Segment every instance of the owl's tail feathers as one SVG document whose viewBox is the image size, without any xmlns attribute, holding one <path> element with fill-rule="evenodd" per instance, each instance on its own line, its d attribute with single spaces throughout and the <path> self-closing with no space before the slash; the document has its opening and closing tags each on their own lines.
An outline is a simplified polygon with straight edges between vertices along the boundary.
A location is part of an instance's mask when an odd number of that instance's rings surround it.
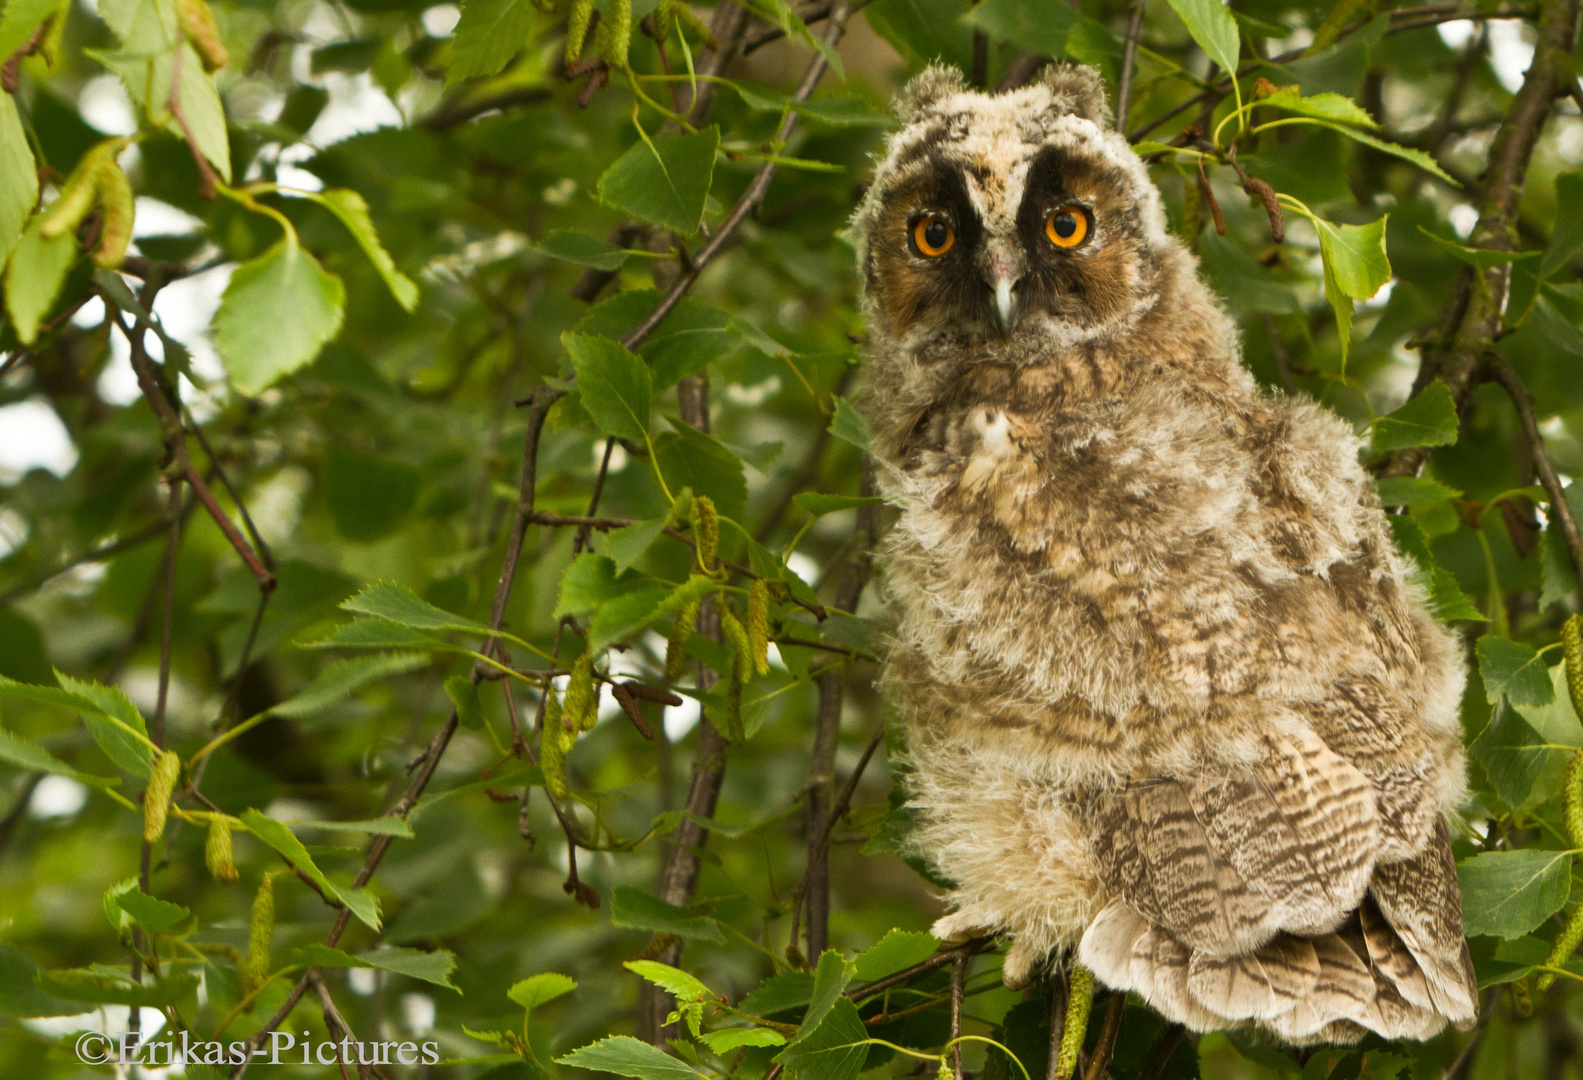
<svg viewBox="0 0 1583 1080">
<path fill-rule="evenodd" d="M 1135 991 L 1167 1018 L 1199 1031 L 1258 1025 L 1292 1045 L 1356 1042 L 1369 1029 L 1391 1039 L 1432 1037 L 1450 1020 L 1460 1027 L 1470 1024 L 1477 1011 L 1470 968 L 1453 974 L 1442 958 L 1420 958 L 1370 899 L 1335 932 L 1307 938 L 1282 933 L 1254 951 L 1225 957 L 1191 949 L 1140 915 L 1122 900 L 1115 900 L 1090 925 L 1079 947 L 1080 958 L 1108 987 Z"/>
</svg>

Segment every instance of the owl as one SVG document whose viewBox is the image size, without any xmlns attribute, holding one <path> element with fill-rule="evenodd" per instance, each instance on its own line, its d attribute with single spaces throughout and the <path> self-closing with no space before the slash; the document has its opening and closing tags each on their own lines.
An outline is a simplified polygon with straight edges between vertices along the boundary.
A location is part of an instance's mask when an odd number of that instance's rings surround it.
<svg viewBox="0 0 1583 1080">
<path fill-rule="evenodd" d="M 892 637 L 882 684 L 906 724 L 916 847 L 953 886 L 935 935 L 1010 934 L 1004 981 L 1024 986 L 1051 962 L 1074 956 L 1111 989 L 1135 992 L 1163 1015 L 1196 1031 L 1251 1027 L 1295 1045 L 1355 1042 L 1367 1032 L 1417 1040 L 1474 1021 L 1478 1003 L 1446 821 L 1466 792 L 1458 709 L 1466 674 L 1459 642 L 1432 618 L 1413 569 L 1396 548 L 1349 426 L 1312 402 L 1263 391 L 1240 364 L 1236 326 L 1196 275 L 1196 258 L 1168 232 L 1159 193 L 1125 139 L 1110 130 L 1102 80 L 1089 67 L 1055 66 L 1035 84 L 994 96 L 969 90 L 954 71 L 932 68 L 912 81 L 854 222 L 867 338 L 865 401 L 882 491 L 899 512 L 882 562 Z"/>
</svg>

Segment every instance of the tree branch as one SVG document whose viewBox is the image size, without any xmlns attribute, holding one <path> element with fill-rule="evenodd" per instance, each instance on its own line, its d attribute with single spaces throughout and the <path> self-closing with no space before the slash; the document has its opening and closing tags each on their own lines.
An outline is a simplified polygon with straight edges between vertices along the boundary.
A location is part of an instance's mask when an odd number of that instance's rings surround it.
<svg viewBox="0 0 1583 1080">
<path fill-rule="evenodd" d="M 1534 146 L 1559 94 L 1573 77 L 1571 57 L 1579 0 L 1553 0 L 1541 7 L 1534 59 L 1490 148 L 1479 220 L 1469 239 L 1469 246 L 1494 251 L 1512 251 L 1518 205 Z M 1412 390 L 1415 395 L 1437 378 L 1449 388 L 1460 412 L 1482 376 L 1482 368 L 1499 335 L 1510 276 L 1509 262 L 1481 272 L 1464 266 L 1441 316 L 1438 331 L 1421 346 L 1421 365 Z M 1394 451 L 1379 470 L 1381 477 L 1417 476 L 1427 459 L 1428 449 L 1417 447 Z"/>
<path fill-rule="evenodd" d="M 1535 413 L 1532 395 L 1505 358 L 1494 352 L 1485 357 L 1484 362 L 1490 375 L 1503 386 L 1518 412 L 1535 469 L 1549 499 L 1548 518 L 1559 526 L 1575 569 L 1583 581 L 1583 540 L 1560 478 L 1547 452 Z"/>
</svg>

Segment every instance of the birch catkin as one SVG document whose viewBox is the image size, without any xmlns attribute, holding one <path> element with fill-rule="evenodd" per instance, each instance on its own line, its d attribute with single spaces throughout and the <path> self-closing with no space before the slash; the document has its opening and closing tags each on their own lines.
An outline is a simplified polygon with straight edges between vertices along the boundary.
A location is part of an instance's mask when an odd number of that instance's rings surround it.
<svg viewBox="0 0 1583 1080">
<path fill-rule="evenodd" d="M 162 836 L 168 817 L 170 803 L 181 768 L 181 760 L 174 752 L 157 750 L 153 759 L 151 775 L 144 793 L 143 810 L 144 827 L 142 836 L 146 842 L 153 843 Z"/>
<path fill-rule="evenodd" d="M 593 677 L 591 656 L 585 653 L 575 661 L 568 681 L 564 707 L 565 716 L 575 730 L 587 732 L 592 729 L 597 721 L 598 691 Z"/>
<path fill-rule="evenodd" d="M 1079 1054 L 1084 1043 L 1094 992 L 1094 978 L 1092 972 L 1075 962 L 1071 970 L 1069 992 L 1062 1036 L 1060 1041 L 1054 1073 L 1055 1080 L 1071 1080 L 1075 1073 Z"/>
<path fill-rule="evenodd" d="M 570 794 L 566 773 L 565 757 L 567 748 L 567 736 L 572 734 L 566 730 L 560 701 L 553 690 L 546 690 L 544 718 L 540 741 L 539 762 L 549 793 L 558 800 L 565 800 Z"/>
<path fill-rule="evenodd" d="M 698 564 L 706 573 L 714 571 L 718 555 L 719 537 L 719 520 L 718 513 L 711 499 L 706 496 L 695 496 L 693 503 Z"/>
<path fill-rule="evenodd" d="M 721 627 L 732 647 L 734 656 L 733 675 L 739 683 L 744 684 L 751 680 L 753 670 L 752 649 L 747 631 L 729 607 L 721 604 L 719 608 Z"/>
<path fill-rule="evenodd" d="M 695 600 L 686 604 L 678 610 L 667 643 L 665 665 L 666 675 L 669 680 L 674 681 L 682 677 L 685 672 L 687 660 L 687 648 L 696 625 L 700 609 L 700 602 Z"/>
<path fill-rule="evenodd" d="M 576 63 L 581 55 L 594 9 L 593 0 L 573 0 L 568 17 L 565 48 L 565 61 L 568 67 Z"/>
<path fill-rule="evenodd" d="M 210 816 L 205 844 L 205 864 L 215 880 L 226 883 L 238 881 L 238 873 L 234 864 L 232 832 L 229 820 L 218 814 Z"/>
<path fill-rule="evenodd" d="M 262 986 L 269 976 L 275 919 L 273 883 L 273 872 L 264 874 L 254 901 L 247 954 L 242 972 L 243 989 L 249 994 Z"/>
<path fill-rule="evenodd" d="M 762 580 L 755 580 L 750 587 L 747 612 L 748 616 L 746 627 L 752 664 L 760 675 L 767 675 L 769 671 L 767 655 L 769 624 L 770 593 L 767 583 Z"/>
</svg>

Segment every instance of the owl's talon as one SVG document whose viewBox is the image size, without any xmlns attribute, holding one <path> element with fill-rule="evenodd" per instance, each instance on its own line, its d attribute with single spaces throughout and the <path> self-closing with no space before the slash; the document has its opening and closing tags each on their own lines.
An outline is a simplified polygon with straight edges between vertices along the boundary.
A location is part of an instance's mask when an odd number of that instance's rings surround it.
<svg viewBox="0 0 1583 1080">
<path fill-rule="evenodd" d="M 1003 963 L 1002 976 L 1004 985 L 1010 990 L 1021 990 L 1032 983 L 1038 970 L 1043 965 L 1045 954 L 1020 937 L 1008 951 Z"/>
<path fill-rule="evenodd" d="M 945 943 L 952 944 L 959 944 L 970 939 L 994 932 L 998 928 L 984 920 L 979 913 L 969 910 L 963 910 L 941 918 L 934 923 L 930 932 L 936 938 Z"/>
</svg>

